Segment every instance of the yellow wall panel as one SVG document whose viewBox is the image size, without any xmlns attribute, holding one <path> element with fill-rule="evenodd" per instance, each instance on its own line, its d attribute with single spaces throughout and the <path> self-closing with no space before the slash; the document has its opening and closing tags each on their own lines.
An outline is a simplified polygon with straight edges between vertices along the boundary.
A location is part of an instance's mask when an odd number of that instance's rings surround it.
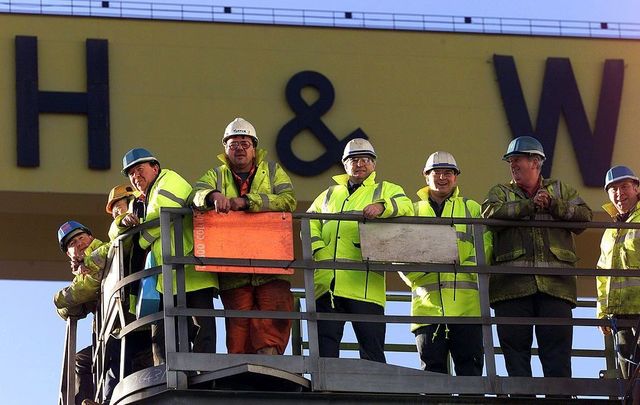
<svg viewBox="0 0 640 405">
<path fill-rule="evenodd" d="M 293 75 L 306 69 L 320 72 L 330 80 L 336 90 L 334 107 L 320 119 L 341 139 L 360 126 L 370 137 L 380 156 L 378 168 L 381 176 L 402 184 L 410 196 L 424 183 L 420 173 L 427 155 L 440 148 L 454 153 L 462 169 L 460 184 L 468 197 L 481 200 L 491 184 L 509 179 L 508 167 L 499 160 L 511 138 L 492 62 L 492 54 L 513 55 L 533 123 L 536 119 L 546 59 L 553 56 L 570 58 L 592 129 L 595 122 L 604 59 L 623 59 L 626 65 L 624 89 L 613 162 L 630 164 L 634 169 L 639 142 L 636 132 L 640 125 L 640 41 L 561 38 L 311 28 L 16 15 L 0 14 L 0 171 L 0 190 L 8 191 L 105 194 L 110 187 L 124 180 L 119 173 L 122 154 L 132 147 L 148 146 L 165 166 L 175 169 L 191 182 L 216 163 L 215 156 L 221 152 L 220 138 L 226 123 L 241 115 L 255 124 L 262 144 L 276 160 L 275 141 L 277 133 L 294 115 L 283 96 L 286 84 Z M 85 91 L 86 80 L 84 42 L 89 37 L 109 40 L 110 98 L 112 169 L 106 172 L 87 170 L 86 117 L 52 114 L 40 115 L 41 167 L 28 169 L 16 167 L 14 36 L 33 35 L 38 37 L 40 90 Z M 552 175 L 574 184 L 594 208 L 606 197 L 601 189 L 583 187 L 574 152 L 565 125 L 561 119 Z M 337 166 L 323 174 L 312 178 L 292 176 L 299 199 L 310 200 L 329 184 L 329 176 L 342 170 Z M 299 135 L 292 146 L 298 155 L 309 160 L 325 152 L 310 132 Z M 318 95 L 311 91 L 304 91 L 310 103 Z"/>
</svg>

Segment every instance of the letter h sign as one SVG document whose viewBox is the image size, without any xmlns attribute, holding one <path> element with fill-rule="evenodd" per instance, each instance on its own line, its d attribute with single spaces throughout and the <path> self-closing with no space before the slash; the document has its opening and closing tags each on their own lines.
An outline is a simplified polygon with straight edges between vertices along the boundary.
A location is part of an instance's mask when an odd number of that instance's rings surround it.
<svg viewBox="0 0 640 405">
<path fill-rule="evenodd" d="M 39 91 L 38 79 L 37 37 L 29 36 L 15 36 L 16 77 L 17 161 L 18 167 L 36 167 L 40 166 L 39 147 L 39 113 L 57 113 L 86 114 L 88 119 L 88 165 L 90 169 L 103 170 L 110 170 L 110 142 L 108 44 L 108 40 L 86 39 L 87 93 L 73 92 Z"/>
</svg>

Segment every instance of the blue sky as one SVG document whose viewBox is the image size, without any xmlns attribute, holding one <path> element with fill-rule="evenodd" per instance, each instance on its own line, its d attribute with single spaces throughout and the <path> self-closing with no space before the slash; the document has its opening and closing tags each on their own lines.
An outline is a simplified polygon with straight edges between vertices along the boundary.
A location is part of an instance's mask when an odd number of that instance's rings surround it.
<svg viewBox="0 0 640 405">
<path fill-rule="evenodd" d="M 0 369 L 0 398 L 2 403 L 15 405 L 41 403 L 47 404 L 56 402 L 60 376 L 65 324 L 55 313 L 52 301 L 53 294 L 68 283 L 0 280 L 0 306 L 3 310 L 3 325 L 0 329 L 0 359 L 3 365 Z M 346 11 L 376 11 L 444 15 L 576 20 L 619 22 L 640 22 L 640 3 L 636 0 L 541 0 L 521 1 L 513 0 L 491 1 L 463 0 L 453 1 L 417 0 L 368 2 L 352 0 L 325 0 L 321 3 L 310 1 L 265 1 L 255 0 L 218 2 L 191 0 L 185 0 L 181 3 L 236 6 L 316 9 Z M 576 328 L 574 335 L 574 348 L 600 347 L 603 343 L 599 333 L 593 328 Z M 407 324 L 388 327 L 387 340 L 402 343 L 413 343 Z M 597 361 L 582 361 L 577 368 L 574 362 L 574 376 L 595 377 L 604 364 Z M 79 326 L 80 333 L 78 347 L 82 348 L 90 343 L 91 322 L 85 319 Z M 418 367 L 417 355 L 401 355 L 388 358 L 392 363 Z M 405 314 L 408 309 L 391 306 L 386 312 L 395 314 Z M 576 317 L 593 317 L 593 310 L 574 311 Z M 218 337 L 219 352 L 224 352 L 224 338 Z M 158 1 L 158 3 L 180 3 L 180 0 Z M 51 243 L 56 243 L 55 236 L 51 234 Z M 215 307 L 222 308 L 218 300 Z M 222 332 L 223 328 L 220 324 L 218 330 Z M 499 360 L 498 367 L 503 369 Z"/>
</svg>

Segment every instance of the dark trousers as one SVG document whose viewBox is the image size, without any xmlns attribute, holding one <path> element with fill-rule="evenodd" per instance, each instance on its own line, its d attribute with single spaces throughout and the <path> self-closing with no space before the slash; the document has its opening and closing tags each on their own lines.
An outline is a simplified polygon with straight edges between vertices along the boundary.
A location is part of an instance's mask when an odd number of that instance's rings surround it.
<svg viewBox="0 0 640 405">
<path fill-rule="evenodd" d="M 204 317 L 194 316 L 189 319 L 188 332 L 188 339 L 192 346 L 191 351 L 198 353 L 215 353 L 216 349 L 216 326 L 214 317 Z M 152 325 L 151 335 L 153 356 L 154 365 L 164 364 L 166 360 L 164 326 L 164 321 L 159 321 Z M 213 309 L 213 300 L 215 293 L 215 288 L 207 288 L 186 293 L 186 299 L 187 307 L 198 309 Z M 178 340 L 176 327 L 176 343 Z"/>
<path fill-rule="evenodd" d="M 571 377 L 571 353 L 573 329 L 571 325 L 565 326 L 537 325 L 535 331 L 538 344 L 538 352 L 543 371 L 544 377 Z M 572 304 L 568 301 L 539 292 L 529 296 L 508 300 L 500 301 L 492 304 L 496 317 L 545 317 L 572 318 Z M 531 350 L 534 325 L 497 325 L 497 331 L 501 347 L 503 351 L 507 370 L 509 376 L 532 376 L 531 363 Z"/>
<path fill-rule="evenodd" d="M 483 362 L 482 325 L 462 325 L 432 324 L 423 326 L 415 331 L 417 348 L 421 361 L 421 366 L 423 370 L 446 374 L 449 373 L 448 366 L 448 358 L 449 352 L 453 360 L 456 376 L 482 376 Z"/>
<path fill-rule="evenodd" d="M 153 366 L 153 361 L 150 330 L 138 330 L 130 332 L 125 339 L 124 374 L 123 378 L 134 372 Z M 103 398 L 103 405 L 109 404 L 114 389 L 120 379 L 119 377 L 121 348 L 122 341 L 117 339 L 112 338 L 107 345 L 107 359 L 109 366 L 106 371 Z"/>
<path fill-rule="evenodd" d="M 75 404 L 80 405 L 84 399 L 94 399 L 95 395 L 93 369 L 92 371 L 93 353 L 92 346 L 88 346 L 76 353 L 75 371 L 76 385 L 77 393 L 75 397 Z M 119 380 L 120 342 L 112 339 L 106 346 L 105 360 L 105 376 L 104 381 L 103 404 L 108 405 L 110 401 L 113 391 Z"/>
<path fill-rule="evenodd" d="M 75 375 L 76 387 L 75 404 L 80 405 L 84 399 L 94 399 L 94 388 L 92 368 L 92 346 L 88 346 L 76 353 L 75 366 Z"/>
<path fill-rule="evenodd" d="M 386 329 L 386 323 L 352 322 L 353 327 L 359 347 L 360 358 L 385 363 L 384 344 Z M 316 312 L 335 313 L 367 314 L 384 315 L 384 309 L 381 305 L 335 296 L 334 297 L 332 306 L 330 293 L 326 293 L 316 300 Z M 339 349 L 343 334 L 345 321 L 318 321 L 319 349 L 321 357 L 339 357 Z"/>
</svg>

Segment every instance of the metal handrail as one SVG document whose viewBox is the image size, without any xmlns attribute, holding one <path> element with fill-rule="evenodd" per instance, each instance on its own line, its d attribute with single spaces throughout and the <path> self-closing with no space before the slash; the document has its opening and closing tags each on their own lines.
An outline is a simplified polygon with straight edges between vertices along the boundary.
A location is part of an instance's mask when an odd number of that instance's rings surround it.
<svg viewBox="0 0 640 405">
<path fill-rule="evenodd" d="M 436 31 L 491 34 L 603 38 L 640 39 L 640 23 L 600 21 L 519 18 L 466 15 L 462 16 L 349 10 L 333 10 L 251 7 L 216 5 L 198 5 L 179 3 L 160 3 L 137 1 L 54 0 L 5 0 L 0 2 L 0 13 L 63 15 L 115 18 L 147 19 L 277 25 L 294 25 L 320 27 L 423 31 Z"/>
<path fill-rule="evenodd" d="M 66 322 L 62 367 L 61 366 L 60 390 L 58 396 L 58 405 L 69 405 L 74 404 L 76 391 L 74 369 L 75 371 L 76 352 L 77 322 L 77 318 L 73 317 L 69 317 Z"/>
<path fill-rule="evenodd" d="M 531 323 L 553 325 L 566 324 L 569 320 L 572 325 L 583 326 L 607 325 L 607 321 L 587 318 L 562 319 L 548 318 L 536 318 L 532 320 L 517 318 L 501 318 L 491 317 L 484 313 L 481 317 L 471 318 L 411 316 L 405 315 L 385 316 L 315 313 L 313 293 L 313 271 L 305 271 L 305 290 L 307 311 L 302 313 L 213 310 L 188 309 L 184 303 L 174 306 L 172 300 L 166 300 L 164 314 L 160 313 L 148 316 L 122 328 L 120 334 L 124 335 L 141 326 L 165 317 L 165 325 L 176 325 L 170 320 L 181 319 L 196 314 L 200 316 L 217 316 L 271 318 L 306 320 L 309 340 L 291 358 L 300 358 L 302 362 L 291 360 L 288 365 L 285 358 L 274 359 L 258 358 L 249 355 L 231 355 L 229 360 L 220 361 L 220 364 L 232 364 L 234 356 L 239 360 L 263 361 L 286 368 L 294 367 L 296 373 L 309 373 L 314 378 L 323 381 L 318 364 L 326 360 L 318 358 L 317 345 L 317 333 L 313 332 L 315 321 L 326 319 L 356 320 L 366 322 L 408 323 L 413 322 L 426 323 L 447 322 L 483 324 L 490 334 L 491 325 L 504 323 L 511 324 Z M 167 388 L 188 388 L 188 370 L 200 368 L 205 372 L 212 366 L 204 358 L 219 360 L 222 355 L 187 353 L 186 347 L 178 348 L 173 333 L 167 333 Z M 248 262 L 237 259 L 195 258 L 191 256 L 164 254 L 162 272 L 165 276 L 165 283 L 171 280 L 170 273 L 174 267 L 178 276 L 178 303 L 184 298 L 184 265 L 196 263 L 234 265 L 250 265 L 256 267 L 283 267 L 288 264 L 271 260 L 252 260 Z M 314 218 L 350 220 L 365 222 L 360 215 L 313 214 L 297 213 L 293 217 L 301 221 L 303 241 L 303 258 L 288 262 L 289 267 L 310 270 L 318 266 L 310 257 L 308 246 L 309 219 Z M 437 223 L 449 225 L 453 223 L 488 224 L 495 226 L 550 226 L 548 221 L 504 221 L 458 218 L 439 219 L 418 217 L 404 217 L 385 220 L 374 220 L 382 222 L 417 223 Z M 160 221 L 163 241 L 165 245 L 169 244 L 169 226 L 172 221 L 175 225 L 176 251 L 180 251 L 181 216 L 192 214 L 190 209 L 162 209 L 160 219 L 148 223 L 143 227 L 156 226 Z M 483 392 L 500 394 L 510 387 L 505 378 L 495 375 L 495 365 L 490 366 L 494 353 L 500 353 L 499 349 L 489 350 L 495 346 L 491 337 L 485 331 L 488 376 L 479 378 L 490 380 L 484 384 Z M 622 270 L 514 268 L 509 268 L 510 272 L 553 274 L 561 270 L 563 274 L 614 275 L 631 276 L 628 271 Z M 553 227 L 580 228 L 640 228 L 640 224 L 596 223 L 553 223 Z M 500 270 L 497 266 L 458 267 L 456 271 L 471 271 L 479 274 L 480 279 Z M 330 261 L 321 266 L 337 265 L 341 268 L 352 268 L 356 270 L 365 270 L 361 263 Z M 368 263 L 367 267 L 382 271 L 398 271 L 397 265 L 386 263 Z M 127 283 L 141 277 L 137 274 L 119 281 L 113 291 L 104 293 L 110 297 Z M 583 349 L 573 351 L 576 356 L 600 356 L 607 351 Z M 429 264 L 431 272 L 451 271 L 452 265 Z M 577 386 L 590 384 L 591 379 L 574 379 Z M 618 324 L 634 326 L 634 322 L 621 320 Z M 126 232 L 123 238 L 129 237 L 140 228 Z M 389 348 L 407 349 L 406 345 L 394 345 Z M 145 273 L 158 273 L 160 269 L 145 270 Z M 308 350 L 308 355 L 302 356 L 303 349 Z M 402 270 L 409 270 L 406 265 L 402 265 Z M 351 348 L 347 342 L 342 348 Z M 482 238 L 475 237 L 476 241 L 482 242 Z M 616 394 L 602 388 L 610 395 Z M 594 305 L 592 301 L 584 306 Z M 189 367 L 189 361 L 196 361 Z"/>
</svg>

